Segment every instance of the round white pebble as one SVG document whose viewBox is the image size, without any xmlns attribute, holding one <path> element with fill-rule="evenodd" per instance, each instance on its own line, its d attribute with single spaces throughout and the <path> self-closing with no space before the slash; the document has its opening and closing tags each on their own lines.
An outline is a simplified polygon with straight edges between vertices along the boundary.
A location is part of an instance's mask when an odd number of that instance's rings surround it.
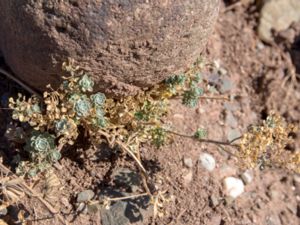
<svg viewBox="0 0 300 225">
<path fill-rule="evenodd" d="M 236 198 L 244 192 L 244 185 L 241 179 L 240 179 L 233 177 L 228 177 L 224 179 L 224 183 L 225 193 L 229 196 L 233 198 Z"/>
<path fill-rule="evenodd" d="M 211 172 L 212 171 L 215 169 L 216 164 L 215 160 L 213 156 L 207 153 L 202 153 L 199 158 L 200 161 L 202 166 L 207 170 Z"/>
</svg>

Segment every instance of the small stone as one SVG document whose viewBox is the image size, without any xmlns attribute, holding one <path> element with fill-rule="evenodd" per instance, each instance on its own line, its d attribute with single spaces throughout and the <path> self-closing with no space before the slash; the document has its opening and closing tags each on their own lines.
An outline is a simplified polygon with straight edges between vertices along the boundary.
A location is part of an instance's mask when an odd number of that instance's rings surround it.
<svg viewBox="0 0 300 225">
<path fill-rule="evenodd" d="M 245 184 L 247 184 L 251 183 L 253 179 L 253 175 L 252 171 L 248 170 L 244 172 L 241 176 L 241 177 Z"/>
<path fill-rule="evenodd" d="M 215 207 L 219 205 L 219 198 L 215 195 L 214 194 L 210 196 L 210 200 L 212 208 L 213 207 Z"/>
<path fill-rule="evenodd" d="M 193 163 L 191 158 L 186 158 L 185 156 L 183 159 L 184 166 L 186 166 L 188 168 L 192 168 L 193 167 Z"/>
<path fill-rule="evenodd" d="M 202 153 L 199 158 L 199 160 L 201 164 L 204 168 L 210 172 L 212 172 L 215 168 L 216 164 L 215 160 L 213 156 L 207 153 Z"/>
<path fill-rule="evenodd" d="M 187 186 L 192 182 L 193 178 L 193 172 L 190 170 L 187 174 L 183 176 L 183 185 L 186 187 Z"/>
<path fill-rule="evenodd" d="M 241 179 L 240 179 L 233 177 L 228 177 L 224 179 L 224 183 L 225 193 L 229 196 L 235 199 L 236 198 L 241 195 L 244 191 L 244 185 Z"/>
<path fill-rule="evenodd" d="M 265 46 L 262 42 L 259 41 L 257 44 L 257 46 L 256 46 L 258 50 L 262 50 L 266 47 Z"/>
<path fill-rule="evenodd" d="M 91 190 L 85 190 L 81 192 L 80 192 L 77 197 L 77 201 L 78 203 L 85 202 L 91 200 L 94 196 L 95 195 L 93 191 Z"/>
<path fill-rule="evenodd" d="M 7 208 L 4 208 L 0 210 L 0 216 L 5 216 L 8 212 Z"/>
<path fill-rule="evenodd" d="M 76 211 L 80 213 L 86 213 L 87 209 L 86 208 L 86 204 L 82 202 L 78 204 Z"/>
</svg>

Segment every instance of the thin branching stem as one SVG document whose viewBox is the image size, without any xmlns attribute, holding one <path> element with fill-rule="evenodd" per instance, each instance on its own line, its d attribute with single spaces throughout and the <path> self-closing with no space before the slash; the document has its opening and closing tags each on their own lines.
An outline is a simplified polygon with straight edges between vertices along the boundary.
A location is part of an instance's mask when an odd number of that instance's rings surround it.
<svg viewBox="0 0 300 225">
<path fill-rule="evenodd" d="M 215 100 L 229 101 L 231 100 L 227 97 L 223 96 L 199 96 L 199 99 Z M 182 98 L 181 96 L 177 96 L 172 99 L 182 99 Z"/>
<path fill-rule="evenodd" d="M 231 100 L 227 97 L 221 96 L 202 96 L 198 97 L 201 99 L 216 100 L 222 100 L 229 101 Z"/>
<path fill-rule="evenodd" d="M 107 198 L 107 201 L 112 202 L 125 200 L 137 198 L 142 197 L 149 196 L 149 194 L 147 193 L 141 193 L 143 194 L 138 194 L 127 196 L 121 197 L 111 198 Z M 99 201 L 94 201 L 91 203 L 97 203 L 101 201 Z"/>
<path fill-rule="evenodd" d="M 208 139 L 199 139 L 194 137 L 194 135 L 192 135 L 182 134 L 174 131 L 168 130 L 165 131 L 174 135 L 181 136 L 181 137 L 194 139 L 200 142 L 209 143 L 219 145 L 227 146 L 238 147 L 238 145 L 233 144 L 231 144 L 235 141 L 241 138 L 242 137 L 239 137 L 229 142 L 220 141 L 216 140 Z"/>
</svg>

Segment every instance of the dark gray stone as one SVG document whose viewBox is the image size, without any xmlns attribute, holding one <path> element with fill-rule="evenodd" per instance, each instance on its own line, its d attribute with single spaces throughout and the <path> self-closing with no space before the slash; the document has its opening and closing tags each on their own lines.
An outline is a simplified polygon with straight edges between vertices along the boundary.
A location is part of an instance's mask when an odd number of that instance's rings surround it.
<svg viewBox="0 0 300 225">
<path fill-rule="evenodd" d="M 101 219 L 102 225 L 125 225 L 130 223 L 130 220 L 125 216 L 127 206 L 127 202 L 120 201 L 111 206 L 109 210 L 104 209 L 102 210 L 101 211 Z"/>
</svg>

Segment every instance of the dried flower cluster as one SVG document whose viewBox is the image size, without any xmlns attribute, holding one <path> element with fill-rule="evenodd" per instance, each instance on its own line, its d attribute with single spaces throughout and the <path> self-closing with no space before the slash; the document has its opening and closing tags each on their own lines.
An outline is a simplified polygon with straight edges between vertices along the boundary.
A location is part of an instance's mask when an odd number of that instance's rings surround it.
<svg viewBox="0 0 300 225">
<path fill-rule="evenodd" d="M 262 126 L 251 126 L 248 132 L 243 135 L 239 147 L 239 156 L 242 161 L 244 166 L 251 167 L 255 167 L 257 164 L 263 166 L 274 166 L 287 168 L 295 171 L 300 172 L 300 152 L 293 153 L 287 150 L 286 148 L 293 140 L 291 136 L 292 133 L 296 132 L 296 128 L 294 125 L 286 123 L 283 118 L 273 113 L 263 122 Z"/>
</svg>

